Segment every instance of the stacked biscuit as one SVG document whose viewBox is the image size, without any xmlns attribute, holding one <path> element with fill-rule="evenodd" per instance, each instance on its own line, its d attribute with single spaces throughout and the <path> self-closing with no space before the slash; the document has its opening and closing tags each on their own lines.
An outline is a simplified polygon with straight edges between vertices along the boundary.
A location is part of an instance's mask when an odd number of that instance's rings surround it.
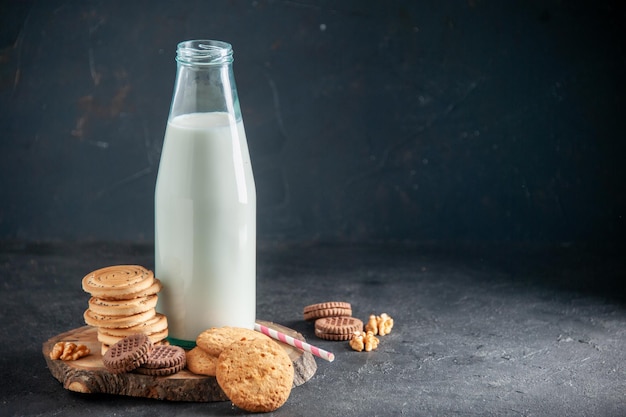
<svg viewBox="0 0 626 417">
<path fill-rule="evenodd" d="M 378 347 L 379 340 L 376 336 L 384 336 L 390 333 L 394 325 L 394 321 L 392 317 L 385 313 L 378 316 L 373 314 L 369 316 L 369 320 L 365 326 L 361 320 L 352 316 L 352 308 L 350 302 L 332 301 L 308 305 L 304 307 L 303 314 L 305 320 L 314 322 L 315 335 L 322 339 L 336 341 L 349 341 L 350 346 L 353 350 L 370 352 Z"/>
<path fill-rule="evenodd" d="M 107 350 L 109 346 L 114 344 L 128 336 L 139 333 L 147 336 L 152 343 L 158 343 L 164 340 L 168 334 L 167 320 L 164 315 L 157 313 L 155 309 L 161 284 L 151 271 L 143 267 L 135 265 L 117 265 L 96 270 L 85 276 L 82 281 L 82 289 L 92 295 L 89 301 L 89 307 L 84 314 L 84 319 L 87 324 L 98 328 L 98 339 L 103 345 L 103 352 Z"/>
<path fill-rule="evenodd" d="M 341 341 L 350 340 L 355 332 L 363 330 L 363 322 L 357 318 L 352 317 L 352 311 L 351 304 L 347 302 L 335 301 L 314 304 L 304 307 L 303 313 L 305 321 L 315 321 L 315 335 L 321 339 L 337 341 Z"/>
</svg>

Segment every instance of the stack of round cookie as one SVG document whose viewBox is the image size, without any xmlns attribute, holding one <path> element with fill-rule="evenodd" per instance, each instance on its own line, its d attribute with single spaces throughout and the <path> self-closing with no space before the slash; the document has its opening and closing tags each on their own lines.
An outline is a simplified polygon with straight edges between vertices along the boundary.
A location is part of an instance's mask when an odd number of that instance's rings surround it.
<svg viewBox="0 0 626 417">
<path fill-rule="evenodd" d="M 84 319 L 87 324 L 98 328 L 98 339 L 103 345 L 103 351 L 107 350 L 109 346 L 114 344 L 128 336 L 139 333 L 147 336 L 152 343 L 158 343 L 167 337 L 168 333 L 167 319 L 164 315 L 157 313 L 155 309 L 161 284 L 151 271 L 143 267 L 135 265 L 117 265 L 96 270 L 85 276 L 82 281 L 82 289 L 92 295 L 89 301 L 89 307 L 84 314 Z"/>
<path fill-rule="evenodd" d="M 363 331 L 363 322 L 357 318 L 352 317 L 352 311 L 351 304 L 347 302 L 337 301 L 326 302 L 313 304 L 304 307 L 303 313 L 305 321 L 315 321 L 315 335 L 321 339 L 337 341 L 341 341 L 350 340 L 355 331 Z"/>
</svg>

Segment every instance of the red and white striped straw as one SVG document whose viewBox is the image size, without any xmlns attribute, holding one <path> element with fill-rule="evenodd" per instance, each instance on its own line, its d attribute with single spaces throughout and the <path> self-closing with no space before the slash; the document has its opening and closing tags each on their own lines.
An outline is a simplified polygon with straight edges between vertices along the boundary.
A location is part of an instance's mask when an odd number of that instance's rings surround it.
<svg viewBox="0 0 626 417">
<path fill-rule="evenodd" d="M 334 361 L 335 357 L 333 353 L 324 350 L 280 332 L 257 323 L 255 323 L 254 329 L 270 337 L 305 351 L 330 362 Z"/>
</svg>

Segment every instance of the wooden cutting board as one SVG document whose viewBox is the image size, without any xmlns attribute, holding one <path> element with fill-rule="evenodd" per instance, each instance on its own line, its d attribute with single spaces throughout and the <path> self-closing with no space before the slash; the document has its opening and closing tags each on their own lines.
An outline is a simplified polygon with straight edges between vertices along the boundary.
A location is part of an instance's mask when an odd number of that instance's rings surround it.
<svg viewBox="0 0 626 417">
<path fill-rule="evenodd" d="M 76 392 L 93 394 L 98 393 L 113 394 L 176 401 L 211 402 L 229 400 L 219 386 L 215 377 L 205 376 L 194 374 L 186 369 L 170 376 L 158 377 L 133 373 L 113 374 L 107 371 L 102 362 L 101 344 L 97 339 L 97 327 L 85 326 L 54 336 L 43 344 L 42 352 L 52 375 L 68 390 Z M 312 354 L 279 342 L 283 346 L 293 361 L 295 374 L 293 386 L 298 386 L 309 380 L 317 370 L 315 359 Z M 91 351 L 90 355 L 75 361 L 50 360 L 49 354 L 56 343 L 62 341 L 86 345 Z M 304 341 L 304 336 L 291 329 L 271 322 L 259 321 L 259 323 Z"/>
</svg>

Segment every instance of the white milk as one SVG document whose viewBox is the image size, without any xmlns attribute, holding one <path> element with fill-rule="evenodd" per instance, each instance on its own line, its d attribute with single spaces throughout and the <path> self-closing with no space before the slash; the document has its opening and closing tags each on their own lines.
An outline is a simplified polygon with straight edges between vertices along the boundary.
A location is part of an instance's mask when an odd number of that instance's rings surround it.
<svg viewBox="0 0 626 417">
<path fill-rule="evenodd" d="M 163 283 L 163 289 L 159 296 L 158 310 L 167 315 L 170 337 L 194 342 L 199 333 L 211 327 L 230 326 L 253 328 L 256 311 L 256 193 L 246 137 L 242 121 L 236 122 L 225 112 L 184 114 L 171 119 L 167 126 L 157 180 L 155 196 L 155 274 Z"/>
</svg>

